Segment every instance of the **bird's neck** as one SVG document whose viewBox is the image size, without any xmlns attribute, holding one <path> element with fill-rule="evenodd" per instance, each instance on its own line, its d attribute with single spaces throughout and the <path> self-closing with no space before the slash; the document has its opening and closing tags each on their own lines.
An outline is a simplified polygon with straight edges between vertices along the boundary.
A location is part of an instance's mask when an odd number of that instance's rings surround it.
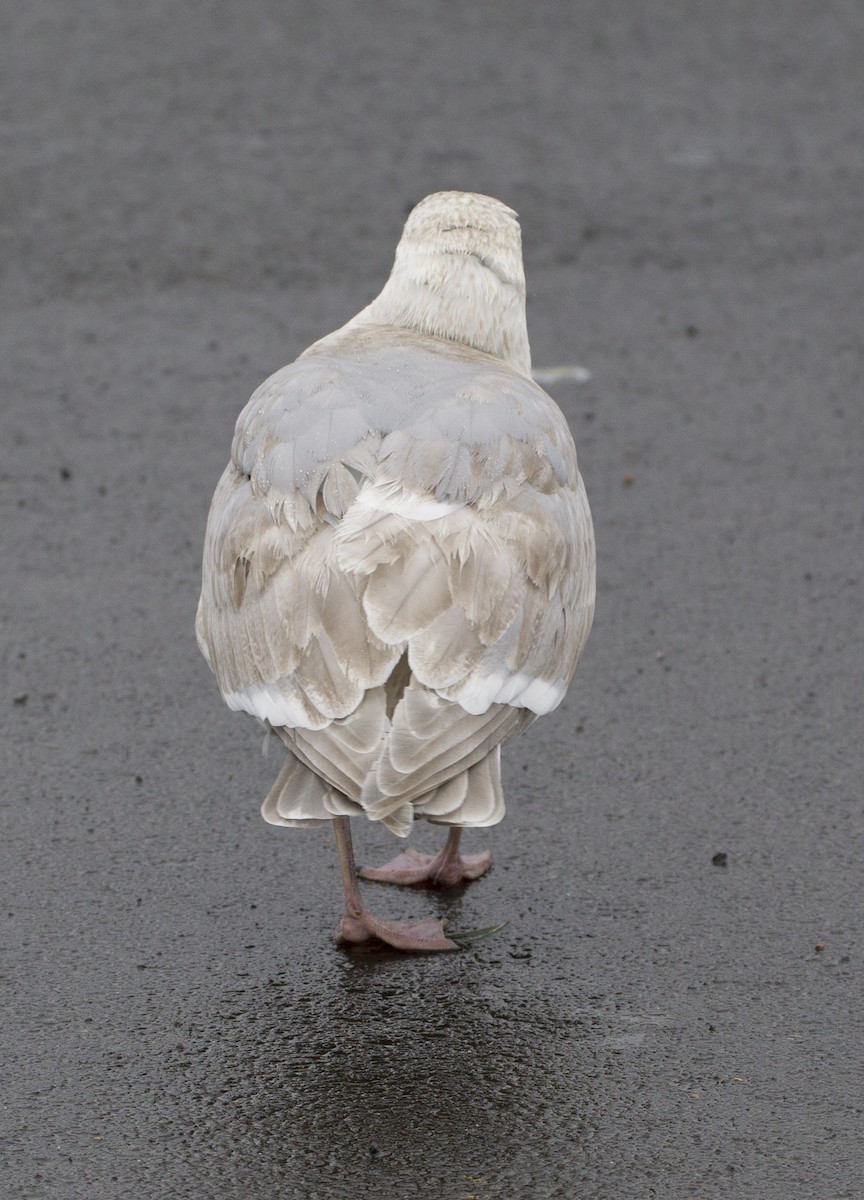
<svg viewBox="0 0 864 1200">
<path fill-rule="evenodd" d="M 515 270 L 513 263 L 502 264 L 471 253 L 443 253 L 434 249 L 411 247 L 409 253 L 399 254 L 388 282 L 378 296 L 342 329 L 347 330 L 370 324 L 387 325 L 416 330 L 475 348 L 502 359 L 521 373 L 530 377 L 531 365 L 525 311 L 525 286 L 520 263 Z"/>
</svg>

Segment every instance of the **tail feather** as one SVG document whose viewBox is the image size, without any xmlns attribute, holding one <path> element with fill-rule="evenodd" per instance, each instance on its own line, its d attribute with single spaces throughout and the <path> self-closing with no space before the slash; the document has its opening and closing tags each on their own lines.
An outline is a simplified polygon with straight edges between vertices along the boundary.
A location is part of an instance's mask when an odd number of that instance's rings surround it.
<svg viewBox="0 0 864 1200">
<path fill-rule="evenodd" d="M 261 811 L 264 820 L 275 825 L 290 826 L 319 825 L 332 820 L 335 806 L 343 799 L 340 794 L 289 752 L 275 781 L 262 806 Z M 358 812 L 362 811 L 355 804 L 354 809 Z"/>
<path fill-rule="evenodd" d="M 275 825 L 296 827 L 320 825 L 332 821 L 335 816 L 361 816 L 364 811 L 360 804 L 329 784 L 288 751 L 285 761 L 273 786 L 264 801 L 261 810 L 264 820 Z M 398 836 L 408 836 L 413 820 L 413 810 L 410 804 L 397 802 L 386 815 L 380 818 L 385 827 Z"/>
<path fill-rule="evenodd" d="M 500 745 L 460 775 L 414 801 L 415 815 L 436 823 L 466 827 L 482 827 L 497 824 L 506 813 L 500 771 Z"/>
</svg>

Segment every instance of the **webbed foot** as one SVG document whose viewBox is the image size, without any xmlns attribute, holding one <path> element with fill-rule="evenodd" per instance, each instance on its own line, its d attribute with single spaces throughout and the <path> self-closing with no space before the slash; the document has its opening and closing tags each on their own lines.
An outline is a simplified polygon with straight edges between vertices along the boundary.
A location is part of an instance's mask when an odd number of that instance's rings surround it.
<svg viewBox="0 0 864 1200">
<path fill-rule="evenodd" d="M 364 908 L 358 913 L 345 913 L 336 931 L 336 940 L 341 943 L 360 944 L 374 940 L 379 940 L 399 950 L 421 952 L 457 950 L 457 943 L 444 936 L 444 920 L 430 919 L 413 922 L 398 922 L 382 920 L 374 916 Z"/>
<path fill-rule="evenodd" d="M 449 853 L 449 842 L 447 847 L 436 855 L 425 854 L 413 848 L 406 849 L 382 867 L 364 867 L 359 873 L 363 879 L 402 885 L 423 885 L 437 887 L 452 887 L 475 880 L 488 871 L 493 858 L 490 852 L 467 855 Z"/>
</svg>

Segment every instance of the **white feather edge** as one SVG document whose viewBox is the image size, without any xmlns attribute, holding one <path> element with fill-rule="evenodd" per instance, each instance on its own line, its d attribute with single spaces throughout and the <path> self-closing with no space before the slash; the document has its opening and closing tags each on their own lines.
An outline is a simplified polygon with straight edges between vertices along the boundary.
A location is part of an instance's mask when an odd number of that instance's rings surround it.
<svg viewBox="0 0 864 1200">
<path fill-rule="evenodd" d="M 513 707 L 527 708 L 539 716 L 549 713 L 559 705 L 566 693 L 567 683 L 560 678 L 551 681 L 533 677 L 523 672 L 498 671 L 484 676 L 476 676 L 458 688 L 447 690 L 447 698 L 455 701 L 471 715 L 483 715 L 493 704 L 507 704 Z M 318 723 L 311 723 L 302 705 L 280 691 L 277 685 L 251 685 L 242 690 L 223 694 L 225 703 L 232 711 L 243 711 L 274 727 L 309 728 L 321 727 Z"/>
<path fill-rule="evenodd" d="M 465 507 L 465 502 L 440 502 L 431 497 L 406 490 L 400 483 L 383 480 L 365 482 L 351 505 L 398 516 L 410 520 L 425 522 L 443 518 Z"/>
<path fill-rule="evenodd" d="M 267 721 L 275 728 L 286 726 L 292 728 L 315 728 L 316 726 L 309 722 L 308 715 L 303 706 L 291 697 L 283 693 L 276 684 L 253 685 L 238 691 L 223 693 L 223 698 L 228 708 L 234 711 L 243 711 L 263 721 Z"/>
<path fill-rule="evenodd" d="M 545 715 L 558 706 L 566 693 L 567 683 L 563 679 L 545 680 L 520 671 L 500 670 L 486 675 L 475 676 L 459 687 L 447 689 L 447 696 L 473 715 L 482 715 L 494 704 L 507 704 L 513 707 L 527 708 L 537 715 Z"/>
</svg>

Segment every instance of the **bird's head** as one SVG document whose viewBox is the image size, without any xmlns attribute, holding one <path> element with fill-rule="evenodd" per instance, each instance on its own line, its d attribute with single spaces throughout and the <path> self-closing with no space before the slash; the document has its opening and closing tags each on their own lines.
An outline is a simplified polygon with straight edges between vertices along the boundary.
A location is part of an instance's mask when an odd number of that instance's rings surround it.
<svg viewBox="0 0 864 1200">
<path fill-rule="evenodd" d="M 350 324 L 377 323 L 411 328 L 474 347 L 502 358 L 524 374 L 531 374 L 525 312 L 525 284 L 521 250 L 521 232 L 515 212 L 500 201 L 478 193 L 440 192 L 426 197 L 412 210 L 406 222 L 389 279 L 379 296 Z"/>
<path fill-rule="evenodd" d="M 514 289 L 524 297 L 525 286 L 521 248 L 521 232 L 516 213 L 498 200 L 480 194 L 456 192 L 440 192 L 428 196 L 414 207 L 407 220 L 396 253 L 396 268 L 414 276 L 432 273 L 438 277 L 446 275 L 451 282 L 454 275 L 473 270 L 472 259 L 494 275 L 501 284 Z"/>
</svg>

